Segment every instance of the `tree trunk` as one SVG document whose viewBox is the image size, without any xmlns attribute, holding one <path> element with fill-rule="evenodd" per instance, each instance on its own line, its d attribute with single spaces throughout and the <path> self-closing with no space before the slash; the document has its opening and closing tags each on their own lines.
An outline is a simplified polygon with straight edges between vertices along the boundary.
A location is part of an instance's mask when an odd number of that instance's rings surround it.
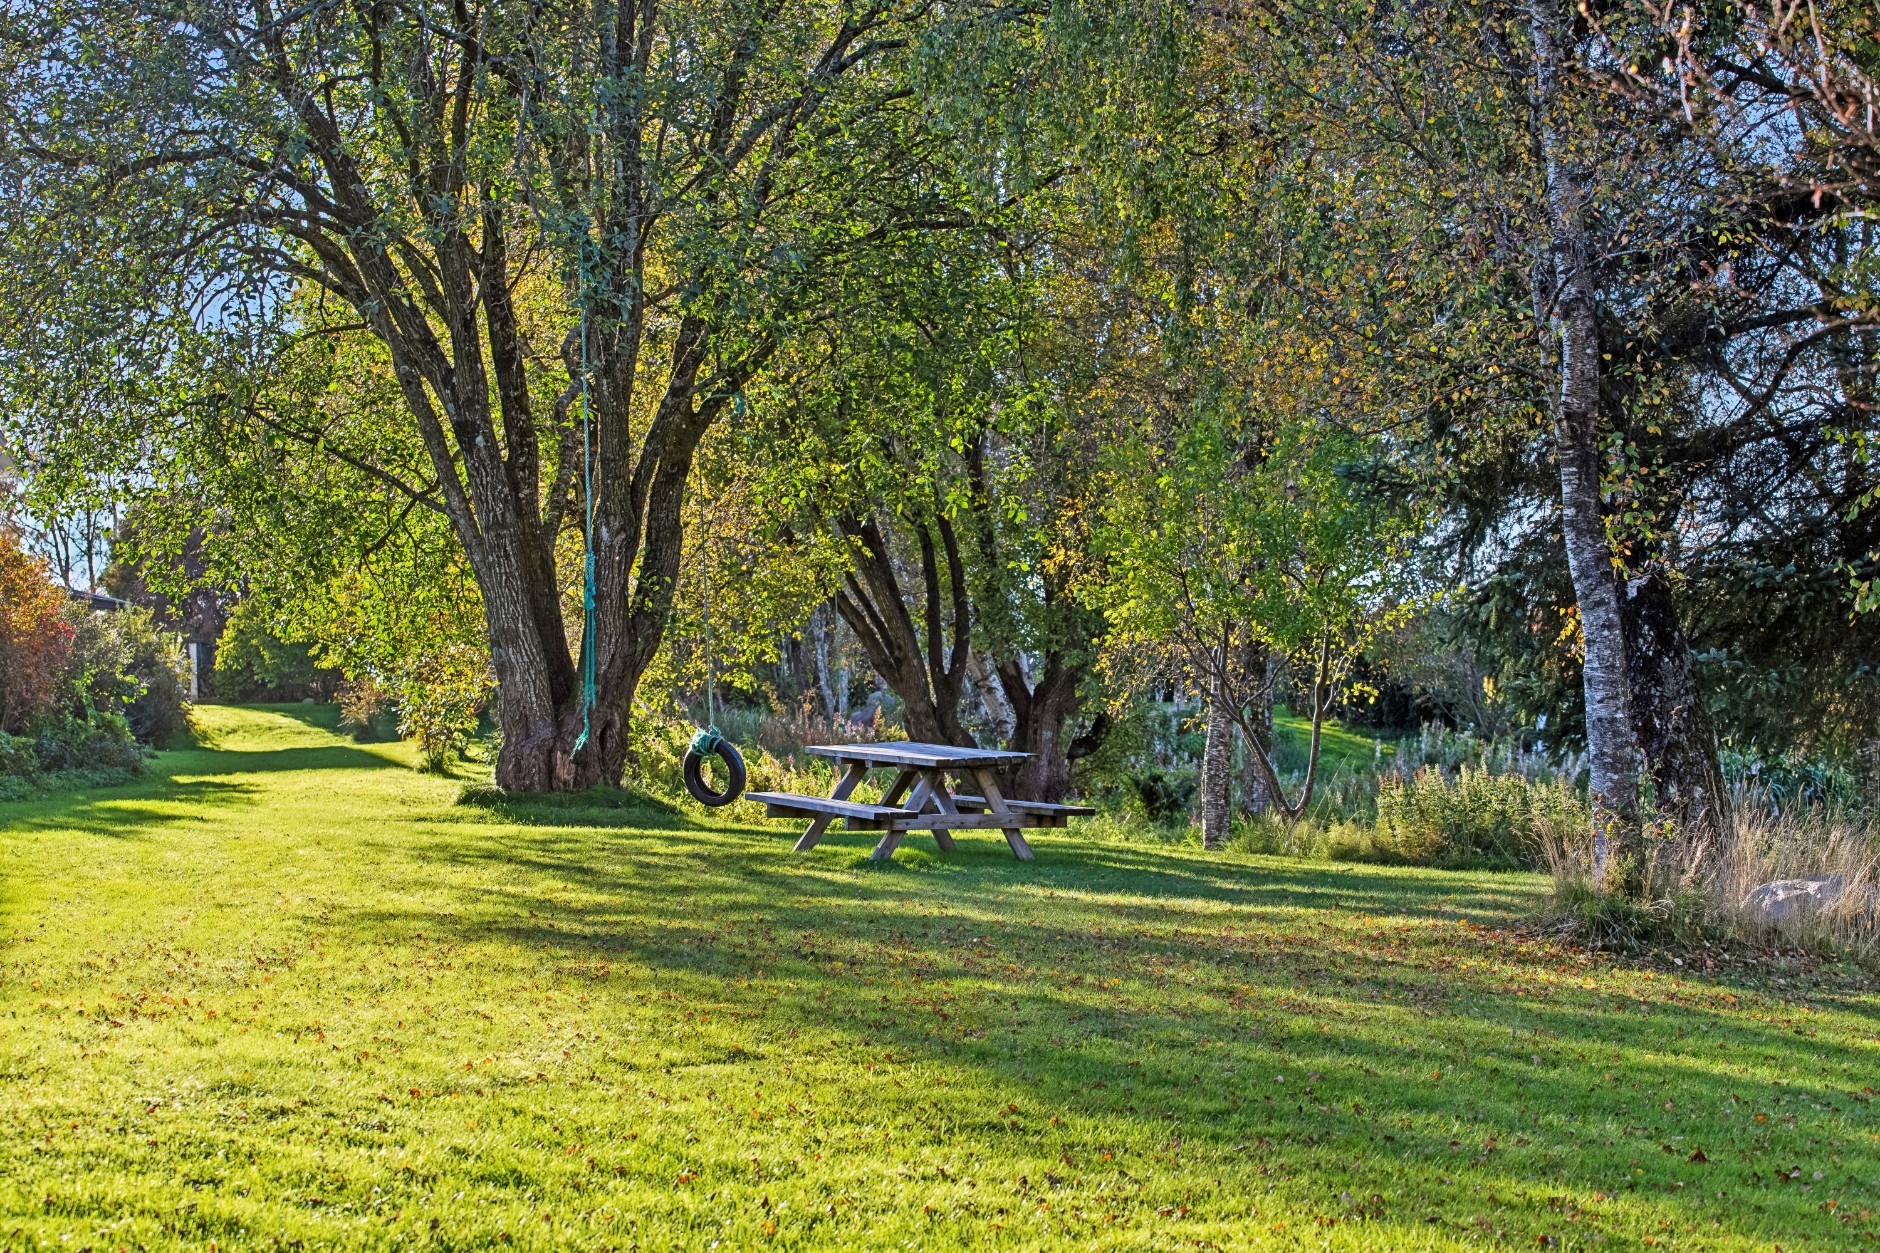
<svg viewBox="0 0 1880 1253">
<path fill-rule="evenodd" d="M 996 663 L 988 660 L 977 648 L 969 653 L 967 660 L 967 675 L 972 696 L 976 699 L 984 715 L 985 720 L 1000 742 L 1013 743 L 1017 731 L 1017 715 L 1005 689 L 1007 685 L 997 670 Z"/>
<path fill-rule="evenodd" d="M 1863 804 L 1872 812 L 1880 809 L 1880 734 L 1870 733 L 1868 738 L 1857 745 L 1855 752 L 1857 775 Z"/>
<path fill-rule="evenodd" d="M 810 651 L 815 693 L 820 706 L 819 714 L 833 725 L 847 717 L 846 673 L 839 685 L 831 671 L 830 656 L 837 620 L 833 605 L 827 601 L 817 606 L 811 615 L 809 626 L 811 638 Z"/>
<path fill-rule="evenodd" d="M 971 649 L 970 617 L 964 572 L 954 531 L 943 513 L 928 523 L 914 521 L 923 591 L 923 629 L 917 629 L 886 537 L 874 518 L 841 521 L 837 527 L 848 541 L 852 567 L 836 602 L 843 620 L 857 636 L 876 671 L 903 704 L 903 723 L 911 740 L 964 746 L 971 743 L 959 721 L 959 706 L 967 656 Z M 950 625 L 946 620 L 946 605 L 951 604 Z"/>
<path fill-rule="evenodd" d="M 1591 247 L 1584 218 L 1584 187 L 1560 130 L 1563 22 L 1557 0 L 1530 0 L 1530 18 L 1551 231 L 1551 274 L 1537 266 L 1536 302 L 1549 316 L 1557 341 L 1560 383 L 1553 402 L 1557 460 L 1561 486 L 1562 530 L 1584 641 L 1583 680 L 1596 880 L 1609 889 L 1632 897 L 1643 889 L 1637 805 L 1638 776 L 1619 588 L 1602 510 L 1599 438 L 1600 349 Z"/>
<path fill-rule="evenodd" d="M 1236 723 L 1231 707 L 1232 697 L 1224 680 L 1218 679 L 1211 686 L 1208 703 L 1206 736 L 1201 775 L 1203 847 L 1212 850 L 1225 847 L 1229 839 L 1232 811 L 1231 800 Z"/>
<path fill-rule="evenodd" d="M 1654 565 L 1627 581 L 1623 603 L 1634 725 L 1643 764 L 1653 784 L 1656 815 L 1688 829 L 1720 834 L 1730 825 L 1729 799 L 1718 758 L 1715 732 L 1695 682 L 1687 640 L 1678 621 L 1671 593 L 1660 568 Z"/>
<path fill-rule="evenodd" d="M 1244 651 L 1241 671 L 1250 683 L 1259 683 L 1264 674 L 1264 682 L 1253 694 L 1246 709 L 1241 761 L 1239 805 L 1242 812 L 1251 815 L 1264 814 L 1273 807 L 1274 799 L 1264 771 L 1260 770 L 1254 744 L 1271 756 L 1273 741 L 1273 687 L 1276 669 L 1269 650 L 1264 644 L 1249 642 Z"/>
<path fill-rule="evenodd" d="M 620 783 L 628 760 L 628 711 L 644 666 L 625 668 L 599 676 L 593 709 L 584 709 L 582 690 L 578 682 L 556 697 L 545 680 L 546 667 L 529 667 L 524 649 L 491 649 L 497 677 L 495 700 L 501 738 L 494 779 L 503 790 L 532 792 L 581 789 Z M 492 639 L 498 627 L 491 621 Z M 577 748 L 585 728 L 586 740 Z"/>
<path fill-rule="evenodd" d="M 1047 657 L 1042 678 L 1030 693 L 1013 702 L 1014 728 L 1006 748 L 1032 755 L 1009 774 L 1012 796 L 1022 799 L 1059 803 L 1069 792 L 1071 784 L 1070 748 L 1065 739 L 1066 722 L 1075 708 L 1077 677 L 1058 654 Z"/>
<path fill-rule="evenodd" d="M 1070 737 L 1068 726 L 1081 707 L 1079 688 L 1088 672 L 1087 664 L 1068 660 L 1065 653 L 1055 650 L 1045 655 L 1041 672 L 1035 683 L 1029 683 L 1025 668 L 1013 658 L 1000 659 L 995 669 L 1013 713 L 1013 731 L 1006 744 L 1007 750 L 1031 754 L 1030 758 L 1007 774 L 1012 796 L 1016 798 L 1058 803 L 1071 791 L 1073 762 L 1099 748 L 1109 730 L 1110 720 L 1100 713 L 1080 736 Z"/>
</svg>

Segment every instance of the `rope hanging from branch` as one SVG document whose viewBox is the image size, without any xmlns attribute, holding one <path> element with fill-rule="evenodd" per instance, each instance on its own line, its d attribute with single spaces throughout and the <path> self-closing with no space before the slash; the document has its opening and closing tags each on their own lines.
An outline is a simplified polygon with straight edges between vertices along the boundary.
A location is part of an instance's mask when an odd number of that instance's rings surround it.
<svg viewBox="0 0 1880 1253">
<path fill-rule="evenodd" d="M 737 748 L 722 736 L 715 724 L 715 660 L 712 647 L 709 565 L 703 550 L 709 531 L 702 497 L 699 514 L 700 556 L 699 562 L 707 691 L 707 727 L 695 734 L 684 760 L 683 771 L 688 792 L 701 803 L 711 807 L 727 805 L 739 798 L 745 786 L 747 774 L 745 764 Z M 712 788 L 703 773 L 705 759 L 715 755 L 722 761 L 728 774 L 723 790 Z"/>
<path fill-rule="evenodd" d="M 594 506 L 593 481 L 597 458 L 592 443 L 589 397 L 587 278 L 584 268 L 581 278 L 581 347 L 582 469 L 584 504 L 584 553 L 582 677 L 582 730 L 572 748 L 578 754 L 590 738 L 592 713 L 597 702 L 596 647 L 596 559 L 594 545 Z"/>
</svg>

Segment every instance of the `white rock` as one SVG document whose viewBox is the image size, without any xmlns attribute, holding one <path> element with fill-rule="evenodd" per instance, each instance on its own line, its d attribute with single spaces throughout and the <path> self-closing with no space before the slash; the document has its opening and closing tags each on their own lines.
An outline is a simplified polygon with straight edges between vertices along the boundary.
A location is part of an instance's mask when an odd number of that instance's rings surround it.
<svg viewBox="0 0 1880 1253">
<path fill-rule="evenodd" d="M 1739 907 L 1746 921 L 1768 925 L 1776 925 L 1803 920 L 1836 904 L 1846 892 L 1848 886 L 1843 876 L 1831 875 L 1819 878 L 1777 880 L 1759 885 L 1746 895 Z"/>
</svg>

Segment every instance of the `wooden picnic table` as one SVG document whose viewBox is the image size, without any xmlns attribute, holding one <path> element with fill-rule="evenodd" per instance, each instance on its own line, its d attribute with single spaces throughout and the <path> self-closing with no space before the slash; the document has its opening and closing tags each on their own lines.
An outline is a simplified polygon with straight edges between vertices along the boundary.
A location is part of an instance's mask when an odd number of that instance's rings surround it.
<svg viewBox="0 0 1880 1253">
<path fill-rule="evenodd" d="M 1029 754 L 916 742 L 888 742 L 810 746 L 807 751 L 842 764 L 844 768 L 828 798 L 785 793 L 753 792 L 748 798 L 765 803 L 769 817 L 809 817 L 811 821 L 794 847 L 799 852 L 813 848 L 836 818 L 842 818 L 849 829 L 878 829 L 884 833 L 871 857 L 887 861 L 909 831 L 929 831 L 942 852 L 955 851 L 952 831 L 999 829 L 1018 859 L 1033 860 L 1033 854 L 1021 831 L 1026 827 L 1064 827 L 1069 817 L 1094 814 L 1094 808 L 1007 799 L 997 781 L 998 769 L 1028 758 Z M 897 775 L 876 806 L 847 800 L 872 768 L 893 768 Z M 981 790 L 977 796 L 954 792 L 948 785 L 948 775 L 971 778 Z"/>
</svg>

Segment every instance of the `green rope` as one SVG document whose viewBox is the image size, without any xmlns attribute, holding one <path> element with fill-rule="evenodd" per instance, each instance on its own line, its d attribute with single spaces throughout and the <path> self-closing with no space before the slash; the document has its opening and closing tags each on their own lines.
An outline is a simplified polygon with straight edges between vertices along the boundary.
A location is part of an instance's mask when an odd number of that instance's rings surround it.
<svg viewBox="0 0 1880 1253">
<path fill-rule="evenodd" d="M 707 671 L 708 714 L 706 734 L 711 742 L 711 750 L 715 750 L 720 735 L 715 723 L 715 669 L 712 645 L 708 556 L 703 549 L 709 535 L 702 494 L 700 504 L 700 565 L 704 635 L 704 652 Z"/>
<path fill-rule="evenodd" d="M 716 753 L 724 738 L 715 724 L 715 670 L 711 636 L 711 617 L 709 579 L 709 567 L 704 549 L 708 533 L 704 503 L 701 495 L 699 515 L 700 553 L 700 570 L 704 632 L 704 653 L 707 675 L 707 727 L 698 731 L 690 743 L 689 749 L 703 757 Z"/>
<path fill-rule="evenodd" d="M 588 342 L 585 274 L 583 274 L 581 322 L 582 364 L 581 391 L 584 512 L 584 555 L 582 685 L 583 730 L 572 747 L 577 754 L 587 743 L 591 729 L 591 714 L 597 703 L 596 648 L 596 560 L 593 542 L 594 526 L 593 465 L 588 388 Z"/>
</svg>

